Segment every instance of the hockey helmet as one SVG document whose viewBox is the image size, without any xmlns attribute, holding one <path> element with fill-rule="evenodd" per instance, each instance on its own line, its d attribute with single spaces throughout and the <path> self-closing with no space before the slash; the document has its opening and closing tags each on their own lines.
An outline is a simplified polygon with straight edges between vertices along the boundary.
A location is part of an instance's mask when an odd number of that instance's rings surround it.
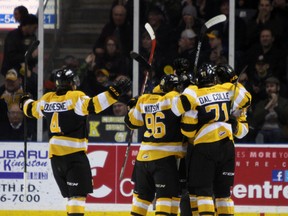
<svg viewBox="0 0 288 216">
<path fill-rule="evenodd" d="M 200 86 L 200 87 L 209 85 L 217 83 L 216 82 L 216 78 L 215 67 L 211 64 L 207 63 L 203 63 L 205 64 L 202 64 L 198 71 L 196 78 L 197 78 L 197 85 Z"/>
<path fill-rule="evenodd" d="M 163 92 L 167 93 L 173 90 L 177 89 L 177 86 L 178 88 L 180 81 L 179 83 L 179 79 L 177 75 L 172 74 L 169 74 L 165 75 L 161 78 L 160 83 L 160 88 Z"/>
<path fill-rule="evenodd" d="M 63 68 L 65 69 L 61 69 L 55 72 L 55 78 L 56 88 L 59 89 L 67 89 L 72 88 L 73 85 L 75 85 L 78 87 L 80 84 L 80 80 L 78 76 L 73 70 L 68 68 Z"/>
<path fill-rule="evenodd" d="M 226 64 L 221 64 L 217 65 L 215 70 L 216 74 L 217 75 L 221 83 L 229 82 L 233 83 L 237 81 L 238 77 L 235 72 L 233 68 L 230 65 Z"/>
</svg>

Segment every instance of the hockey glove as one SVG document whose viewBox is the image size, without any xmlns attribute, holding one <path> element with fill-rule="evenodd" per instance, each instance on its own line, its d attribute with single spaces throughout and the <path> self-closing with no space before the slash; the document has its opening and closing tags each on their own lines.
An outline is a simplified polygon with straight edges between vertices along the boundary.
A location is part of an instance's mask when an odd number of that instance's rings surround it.
<svg viewBox="0 0 288 216">
<path fill-rule="evenodd" d="M 137 103 L 138 99 L 138 96 L 136 96 L 132 98 L 128 101 L 127 105 L 129 110 L 134 107 Z"/>
<path fill-rule="evenodd" d="M 19 108 L 23 111 L 24 104 L 26 100 L 30 99 L 32 97 L 28 94 L 25 94 L 21 96 L 19 103 Z"/>
<path fill-rule="evenodd" d="M 179 75 L 183 73 L 184 73 L 188 72 L 190 64 L 189 63 L 188 59 L 184 58 L 178 58 L 174 60 L 173 64 L 175 71 L 176 69 L 176 74 Z"/>
<path fill-rule="evenodd" d="M 120 80 L 115 82 L 113 85 L 109 86 L 108 92 L 110 93 L 113 98 L 117 100 L 121 95 L 126 94 L 130 89 L 131 91 L 131 88 L 132 84 L 130 80 L 126 79 L 120 79 Z"/>
</svg>

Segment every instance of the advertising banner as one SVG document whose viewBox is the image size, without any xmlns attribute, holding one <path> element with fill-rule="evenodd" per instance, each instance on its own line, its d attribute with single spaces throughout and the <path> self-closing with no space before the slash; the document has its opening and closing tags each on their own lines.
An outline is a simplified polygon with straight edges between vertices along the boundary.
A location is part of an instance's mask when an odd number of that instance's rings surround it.
<svg viewBox="0 0 288 216">
<path fill-rule="evenodd" d="M 287 213 L 288 193 L 288 145 L 238 145 L 236 149 L 236 162 L 235 183 L 233 189 L 233 198 L 236 205 L 263 206 L 271 206 L 286 207 L 286 211 Z"/>
<path fill-rule="evenodd" d="M 8 29 L 17 28 L 19 24 L 20 23 L 16 23 L 13 14 L 14 8 L 21 5 L 25 6 L 31 14 L 37 14 L 38 10 L 39 2 L 38 0 L 28 0 L 30 1 L 24 0 L 1 0 L 0 3 L 0 29 Z M 59 22 L 57 19 L 57 14 L 60 14 L 59 13 L 59 4 L 57 7 L 57 13 L 56 15 L 55 12 L 55 1 L 48 1 L 44 11 L 44 27 L 47 28 L 54 28 L 54 25 L 57 23 L 58 28 Z"/>
<path fill-rule="evenodd" d="M 49 209 L 49 206 L 55 206 L 55 202 L 60 204 L 59 209 L 64 209 L 61 205 L 64 201 L 59 192 L 51 170 L 50 161 L 48 158 L 48 143 L 29 143 L 27 150 L 27 180 L 24 182 L 24 156 L 23 143 L 11 143 L 4 142 L 0 144 L 0 197 L 1 209 L 43 209 Z"/>
<path fill-rule="evenodd" d="M 31 210 L 65 210 L 66 200 L 62 198 L 53 176 L 48 155 L 48 143 L 28 143 L 27 154 L 27 179 L 25 183 L 23 176 L 24 158 L 23 143 L 12 143 L 2 142 L 0 145 L 0 197 L 1 209 L 6 210 L 24 209 Z M 233 197 L 236 207 L 236 212 L 288 212 L 287 204 L 288 194 L 288 170 L 287 166 L 288 148 L 284 145 L 264 146 L 266 145 L 237 145 L 236 150 L 236 164 L 235 183 L 232 189 Z M 124 173 L 124 177 L 120 182 L 119 177 L 125 154 L 127 143 L 109 143 L 95 144 L 91 143 L 88 149 L 88 157 L 90 162 L 94 185 L 93 193 L 89 194 L 87 201 L 88 210 L 94 211 L 99 210 L 99 206 L 106 211 L 118 209 L 129 211 L 132 197 L 133 184 L 131 180 L 135 159 L 138 152 L 139 144 L 132 144 L 129 154 L 126 168 Z M 110 205 L 109 209 L 105 209 L 106 205 Z"/>
</svg>

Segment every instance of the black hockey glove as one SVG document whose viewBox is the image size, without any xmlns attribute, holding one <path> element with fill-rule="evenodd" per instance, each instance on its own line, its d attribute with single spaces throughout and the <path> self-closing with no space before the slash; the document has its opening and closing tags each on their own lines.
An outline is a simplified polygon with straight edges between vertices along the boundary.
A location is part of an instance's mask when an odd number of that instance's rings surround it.
<svg viewBox="0 0 288 216">
<path fill-rule="evenodd" d="M 130 80 L 126 79 L 120 79 L 120 80 L 115 82 L 113 85 L 109 86 L 109 88 L 108 90 L 112 97 L 117 100 L 119 97 L 120 96 L 127 93 L 127 92 L 132 89 L 131 88 L 132 84 Z"/>
<path fill-rule="evenodd" d="M 30 99 L 32 97 L 28 94 L 25 94 L 21 96 L 19 103 L 19 108 L 23 111 L 24 104 L 26 100 Z"/>
<path fill-rule="evenodd" d="M 188 72 L 190 64 L 189 63 L 188 59 L 184 58 L 176 58 L 173 63 L 174 68 L 176 71 L 176 73 L 178 76 L 183 73 Z"/>
<path fill-rule="evenodd" d="M 134 107 L 137 103 L 138 99 L 138 96 L 136 96 L 132 98 L 128 101 L 127 105 L 129 110 Z"/>
</svg>

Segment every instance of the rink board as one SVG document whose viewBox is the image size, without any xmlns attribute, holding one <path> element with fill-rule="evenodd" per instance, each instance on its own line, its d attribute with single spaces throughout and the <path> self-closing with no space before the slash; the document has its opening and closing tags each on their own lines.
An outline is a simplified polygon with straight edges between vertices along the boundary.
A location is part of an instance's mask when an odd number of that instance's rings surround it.
<svg viewBox="0 0 288 216">
<path fill-rule="evenodd" d="M 53 177 L 48 156 L 48 143 L 28 143 L 27 154 L 27 176 L 26 184 L 23 178 L 23 162 L 24 160 L 23 143 L 0 143 L 0 215 L 14 216 L 29 215 L 50 215 L 63 215 L 63 212 L 66 208 L 66 199 L 62 198 Z M 261 216 L 268 215 L 288 215 L 288 162 L 288 149 L 286 145 L 275 145 L 271 146 L 263 145 L 236 145 L 236 166 L 235 183 L 232 191 L 236 215 L 257 215 Z M 127 143 L 121 144 L 109 143 L 95 144 L 91 143 L 88 149 L 88 157 L 90 162 L 94 185 L 93 193 L 89 194 L 87 201 L 87 215 L 95 216 L 102 215 L 128 215 L 131 207 L 133 184 L 130 178 L 137 153 L 138 153 L 139 144 L 132 144 L 123 180 L 119 181 L 119 174 L 122 166 Z M 24 193 L 26 187 L 26 200 L 24 200 Z M 151 209 L 148 215 L 154 215 Z"/>
<path fill-rule="evenodd" d="M 61 216 L 66 215 L 66 212 L 62 211 L 0 211 L 0 215 L 3 216 L 28 216 L 26 215 L 33 216 Z M 85 216 L 125 216 L 129 215 L 129 212 L 112 212 L 106 211 L 108 212 L 87 212 L 86 211 Z M 235 213 L 235 216 L 288 216 L 288 213 Z M 147 216 L 153 216 L 155 215 L 154 212 L 148 212 Z"/>
</svg>

